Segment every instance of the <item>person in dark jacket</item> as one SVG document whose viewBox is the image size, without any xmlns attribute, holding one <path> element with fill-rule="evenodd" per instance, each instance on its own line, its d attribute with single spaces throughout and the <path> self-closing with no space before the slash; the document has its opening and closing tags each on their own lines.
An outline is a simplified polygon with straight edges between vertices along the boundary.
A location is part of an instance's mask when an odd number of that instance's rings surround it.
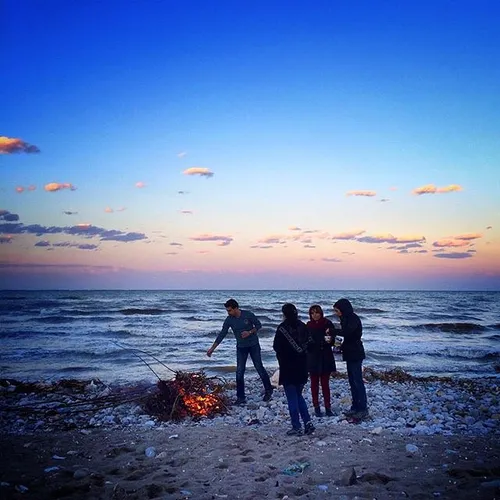
<svg viewBox="0 0 500 500">
<path fill-rule="evenodd" d="M 282 308 L 284 320 L 277 329 L 273 344 L 280 370 L 279 383 L 284 386 L 292 427 L 286 435 L 302 435 L 302 430 L 300 422 L 300 416 L 304 424 L 304 434 L 311 434 L 315 429 L 311 421 L 307 406 L 302 394 L 304 386 L 308 380 L 307 359 L 307 347 L 309 336 L 306 325 L 298 319 L 298 313 L 294 304 L 286 303 Z"/>
<path fill-rule="evenodd" d="M 362 323 L 359 317 L 354 313 L 352 305 L 348 299 L 342 298 L 335 303 L 333 307 L 335 314 L 339 317 L 341 325 L 341 331 L 336 330 L 336 335 L 343 337 L 343 341 L 341 345 L 342 355 L 343 359 L 346 363 L 347 372 L 352 396 L 352 405 L 349 411 L 344 413 L 348 416 L 360 419 L 368 416 L 366 392 L 362 375 L 362 363 L 365 358 L 365 353 L 362 341 Z"/>
<path fill-rule="evenodd" d="M 331 409 L 331 397 L 329 383 L 330 377 L 332 372 L 336 371 L 335 361 L 332 349 L 332 336 L 335 336 L 333 323 L 328 319 L 324 317 L 324 313 L 321 306 L 314 304 L 309 309 L 309 313 L 310 321 L 308 321 L 307 326 L 311 340 L 308 346 L 308 369 L 310 377 L 312 401 L 313 403 L 315 414 L 318 418 L 322 416 L 319 400 L 319 389 L 320 381 L 322 390 L 326 416 L 333 416 Z"/>
</svg>

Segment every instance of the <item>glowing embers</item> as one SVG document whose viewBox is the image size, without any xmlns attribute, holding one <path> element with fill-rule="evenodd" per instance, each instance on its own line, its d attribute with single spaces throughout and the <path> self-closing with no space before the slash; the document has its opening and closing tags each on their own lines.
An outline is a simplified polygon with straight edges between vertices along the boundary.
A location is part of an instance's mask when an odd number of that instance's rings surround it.
<svg viewBox="0 0 500 500">
<path fill-rule="evenodd" d="M 202 372 L 191 373 L 178 371 L 173 379 L 168 381 L 162 380 L 157 382 L 158 392 L 148 397 L 145 404 L 146 411 L 161 420 L 179 420 L 187 417 L 198 418 L 211 418 L 219 414 L 227 413 L 227 397 L 224 393 L 224 384 L 219 383 L 217 379 L 209 378 Z"/>
</svg>

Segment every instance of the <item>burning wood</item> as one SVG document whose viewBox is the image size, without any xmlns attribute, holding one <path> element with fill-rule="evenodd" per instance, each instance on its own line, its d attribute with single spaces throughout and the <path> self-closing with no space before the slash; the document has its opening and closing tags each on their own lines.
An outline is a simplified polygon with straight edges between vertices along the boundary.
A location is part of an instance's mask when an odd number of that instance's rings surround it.
<svg viewBox="0 0 500 500">
<path fill-rule="evenodd" d="M 203 371 L 192 373 L 177 371 L 173 380 L 159 380 L 157 384 L 158 392 L 148 397 L 145 404 L 145 410 L 150 414 L 164 421 L 171 420 L 180 420 L 189 416 L 198 419 L 204 417 L 211 418 L 219 414 L 227 413 L 227 397 L 224 393 L 224 386 L 213 379 L 206 377 Z"/>
</svg>

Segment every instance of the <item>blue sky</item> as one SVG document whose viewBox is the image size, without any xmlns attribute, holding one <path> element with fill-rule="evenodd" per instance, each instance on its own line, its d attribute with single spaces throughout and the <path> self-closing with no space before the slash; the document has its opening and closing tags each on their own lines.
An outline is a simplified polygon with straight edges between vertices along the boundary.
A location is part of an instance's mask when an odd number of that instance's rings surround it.
<svg viewBox="0 0 500 500">
<path fill-rule="evenodd" d="M 307 288 L 500 289 L 500 147 L 499 3 L 493 1 L 375 2 L 319 2 L 299 3 L 257 2 L 91 1 L 79 3 L 5 0 L 0 11 L 0 31 L 5 52 L 0 140 L 0 196 L 0 276 L 6 288 Z M 35 145 L 41 152 L 31 154 L 26 144 Z"/>
</svg>

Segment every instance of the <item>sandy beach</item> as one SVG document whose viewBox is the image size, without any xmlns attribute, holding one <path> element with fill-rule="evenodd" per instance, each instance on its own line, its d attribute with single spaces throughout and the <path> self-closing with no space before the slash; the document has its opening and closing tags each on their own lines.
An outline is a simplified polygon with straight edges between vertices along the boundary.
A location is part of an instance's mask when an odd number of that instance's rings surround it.
<svg viewBox="0 0 500 500">
<path fill-rule="evenodd" d="M 455 387 L 454 402 L 449 396 L 450 386 L 440 382 L 413 384 L 368 382 L 367 386 L 372 402 L 370 419 L 358 425 L 349 423 L 340 414 L 347 397 L 345 380 L 332 378 L 332 391 L 339 397 L 335 417 L 315 418 L 316 431 L 312 436 L 289 437 L 285 434 L 289 426 L 282 389 L 275 390 L 272 402 L 262 403 L 258 381 L 246 381 L 249 391 L 247 407 L 231 407 L 226 415 L 198 421 L 158 422 L 133 404 L 85 414 L 30 419 L 21 413 L 17 414 L 11 409 L 41 398 L 3 391 L 3 400 L 8 411 L 1 411 L 1 497 L 8 499 L 26 498 L 131 499 L 162 498 L 183 499 L 257 499 L 261 498 L 296 499 L 337 498 L 342 499 L 369 498 L 386 499 L 407 498 L 492 499 L 500 497 L 500 450 L 497 425 L 498 387 L 494 381 L 483 381 L 484 387 L 493 384 L 493 390 L 484 392 L 484 398 L 492 402 L 489 413 L 485 412 L 459 432 L 446 424 L 441 431 L 429 423 L 426 433 L 423 424 L 410 427 L 400 402 L 399 418 L 406 418 L 406 425 L 390 424 L 395 416 L 378 408 L 387 404 L 383 397 L 394 397 L 394 391 L 430 394 L 438 385 L 452 417 L 455 400 L 458 408 L 467 386 L 479 398 L 478 385 Z M 476 425 L 482 417 L 485 425 Z M 235 389 L 227 389 L 231 396 Z"/>
</svg>

